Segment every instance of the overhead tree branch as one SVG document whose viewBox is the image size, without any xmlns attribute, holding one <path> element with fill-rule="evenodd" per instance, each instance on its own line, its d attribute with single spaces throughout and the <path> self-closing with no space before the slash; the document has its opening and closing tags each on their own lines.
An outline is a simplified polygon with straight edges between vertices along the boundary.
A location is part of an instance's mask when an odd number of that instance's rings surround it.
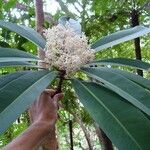
<svg viewBox="0 0 150 150">
<path fill-rule="evenodd" d="M 80 126 L 82 129 L 86 139 L 89 149 L 89 150 L 93 150 L 93 146 L 91 141 L 90 136 L 85 127 L 83 124 L 82 120 L 76 115 L 77 114 L 72 113 L 76 121 Z"/>
<path fill-rule="evenodd" d="M 27 6 L 23 4 L 19 3 L 18 2 L 15 6 L 15 8 L 25 11 L 27 11 Z"/>
<path fill-rule="evenodd" d="M 17 2 L 13 8 L 15 8 L 25 11 L 27 11 L 27 6 L 21 3 Z M 3 1 L 6 5 L 9 1 L 7 0 L 3 0 Z"/>
<path fill-rule="evenodd" d="M 77 11 L 78 13 L 82 13 L 81 12 L 75 4 L 73 4 L 73 5 Z"/>
<path fill-rule="evenodd" d="M 44 17 L 45 21 L 46 21 L 51 24 L 53 25 L 57 25 L 58 23 L 53 17 L 50 13 L 45 12 L 44 15 Z"/>
<path fill-rule="evenodd" d="M 62 0 L 56 0 L 59 4 L 62 10 L 63 11 L 64 11 L 67 16 L 74 18 L 75 15 L 74 14 L 70 12 L 68 8 Z"/>
<path fill-rule="evenodd" d="M 89 150 L 93 150 L 93 146 L 91 141 L 90 136 L 86 128 L 83 123 L 81 118 L 79 118 L 77 114 L 76 114 L 70 110 L 66 110 L 67 111 L 73 116 L 75 120 L 80 126 L 83 132 L 89 148 Z M 65 108 L 62 104 L 59 104 L 59 106 L 65 110 Z"/>
</svg>

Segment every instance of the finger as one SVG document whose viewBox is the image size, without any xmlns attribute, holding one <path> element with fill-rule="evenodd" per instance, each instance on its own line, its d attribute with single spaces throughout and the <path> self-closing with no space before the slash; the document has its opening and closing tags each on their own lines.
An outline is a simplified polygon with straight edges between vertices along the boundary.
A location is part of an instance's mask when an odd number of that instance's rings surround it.
<svg viewBox="0 0 150 150">
<path fill-rule="evenodd" d="M 46 89 L 45 88 L 44 93 L 49 94 L 50 97 L 53 97 L 55 93 L 55 90 L 51 89 Z"/>
<path fill-rule="evenodd" d="M 33 123 L 34 121 L 34 117 L 36 113 L 36 106 L 38 102 L 37 101 L 36 99 L 33 104 L 29 107 L 28 111 L 30 119 L 30 122 Z"/>
<path fill-rule="evenodd" d="M 56 102 L 59 102 L 57 101 L 63 98 L 63 93 L 59 93 L 57 94 L 53 97 L 53 100 Z"/>
<path fill-rule="evenodd" d="M 30 123 L 33 123 L 34 119 L 33 121 L 33 116 L 34 112 L 33 109 L 29 108 L 28 112 L 30 121 Z"/>
</svg>

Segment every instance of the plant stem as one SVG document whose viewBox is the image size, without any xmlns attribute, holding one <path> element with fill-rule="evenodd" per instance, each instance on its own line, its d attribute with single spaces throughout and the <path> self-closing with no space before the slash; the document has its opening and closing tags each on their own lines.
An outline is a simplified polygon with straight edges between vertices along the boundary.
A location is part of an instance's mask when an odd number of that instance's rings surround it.
<svg viewBox="0 0 150 150">
<path fill-rule="evenodd" d="M 59 78 L 59 80 L 60 78 L 59 83 L 57 87 L 56 91 L 54 95 L 62 92 L 62 85 L 64 78 L 64 77 L 66 73 L 66 71 L 64 70 L 60 70 Z"/>
</svg>

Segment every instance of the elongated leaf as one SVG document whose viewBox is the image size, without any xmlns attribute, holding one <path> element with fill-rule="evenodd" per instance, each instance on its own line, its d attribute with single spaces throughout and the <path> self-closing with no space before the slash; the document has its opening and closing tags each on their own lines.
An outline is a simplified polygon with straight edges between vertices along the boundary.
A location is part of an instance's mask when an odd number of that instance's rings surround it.
<svg viewBox="0 0 150 150">
<path fill-rule="evenodd" d="M 43 49 L 45 48 L 46 41 L 45 41 L 41 35 L 31 28 L 21 25 L 18 25 L 14 23 L 8 22 L 7 22 L 0 20 L 0 26 L 1 28 L 5 28 L 9 30 L 17 33 L 23 37 L 29 40 L 35 44 L 39 47 Z"/>
<path fill-rule="evenodd" d="M 2 77 L 0 79 L 4 78 L 0 84 L 1 85 L 0 90 L 0 125 L 1 123 L 0 129 L 0 133 L 3 133 L 9 126 L 22 112 L 26 110 L 29 106 L 51 82 L 57 75 L 57 73 L 56 72 L 52 72 L 45 70 L 42 71 L 32 72 L 31 71 L 24 74 L 25 73 L 17 73 L 10 75 Z M 10 79 L 11 77 L 11 81 Z"/>
<path fill-rule="evenodd" d="M 145 27 L 141 26 L 138 26 L 128 29 L 120 31 L 117 32 L 110 35 L 104 37 L 100 39 L 93 44 L 92 43 L 91 48 L 95 50 L 96 51 L 100 51 L 104 49 L 108 48 L 121 43 L 127 41 L 131 40 L 144 35 L 145 34 L 150 33 L 150 28 Z"/>
<path fill-rule="evenodd" d="M 40 66 L 35 65 L 31 63 L 25 62 L 21 62 L 17 61 L 19 62 L 0 62 L 0 68 L 5 67 L 9 67 L 22 66 L 31 67 L 40 68 Z"/>
<path fill-rule="evenodd" d="M 0 63 L 2 62 L 6 62 L 21 61 L 38 61 L 39 59 L 39 58 L 29 53 L 27 53 L 17 49 L 5 48 L 0 48 Z"/>
<path fill-rule="evenodd" d="M 30 73 L 30 71 L 21 71 L 23 72 L 10 73 L 12 74 L 4 75 L 0 76 L 0 89 L 7 84 L 13 80 L 14 80 L 28 73 Z"/>
<path fill-rule="evenodd" d="M 143 70 L 150 71 L 150 64 L 139 60 L 136 60 L 124 58 L 113 58 L 111 59 L 107 59 L 94 61 L 89 63 L 88 65 L 104 65 L 119 66 L 128 66 L 141 69 Z"/>
<path fill-rule="evenodd" d="M 10 57 L 8 56 L 15 57 L 15 56 L 29 58 L 40 59 L 34 55 L 30 53 L 25 52 L 21 50 L 10 48 L 6 48 L 0 47 L 0 57 Z"/>
<path fill-rule="evenodd" d="M 146 90 L 134 82 L 133 82 L 127 78 L 119 74 L 117 74 L 111 71 L 110 69 L 106 68 L 101 68 L 97 69 L 93 68 L 82 68 L 83 71 L 93 78 L 98 80 L 102 82 L 112 90 L 121 96 L 134 105 L 140 109 L 148 115 L 150 115 L 150 92 Z"/>
<path fill-rule="evenodd" d="M 130 73 L 122 70 L 114 69 L 110 68 L 111 71 L 115 73 L 120 74 L 129 79 L 133 81 L 143 87 L 150 90 L 150 80 L 144 78 L 140 76 L 133 73 Z"/>
<path fill-rule="evenodd" d="M 118 148 L 118 149 L 123 150 L 148 150 L 150 146 L 149 140 L 150 134 L 150 122 L 144 115 L 141 111 L 135 108 L 135 107 L 128 103 L 121 97 L 115 93 L 101 86 L 94 83 L 90 83 L 82 82 L 78 80 L 74 79 L 75 80 L 72 80 L 73 87 L 74 87 L 79 99 L 93 118 L 100 126 L 107 135 Z"/>
</svg>

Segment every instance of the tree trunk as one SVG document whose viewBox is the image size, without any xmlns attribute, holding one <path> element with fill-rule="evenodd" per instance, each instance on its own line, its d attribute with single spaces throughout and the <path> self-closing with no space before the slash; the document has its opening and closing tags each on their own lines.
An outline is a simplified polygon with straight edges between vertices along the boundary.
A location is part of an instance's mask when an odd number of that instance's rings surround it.
<svg viewBox="0 0 150 150">
<path fill-rule="evenodd" d="M 113 150 L 113 146 L 112 143 L 105 133 L 104 133 L 102 129 L 100 129 L 101 133 L 102 141 L 102 145 L 104 150 Z"/>
<path fill-rule="evenodd" d="M 141 38 L 138 38 L 134 39 L 135 52 L 136 58 L 136 59 L 141 60 L 142 60 L 141 52 L 140 39 Z M 137 10 L 133 9 L 131 13 L 131 26 L 134 27 L 138 25 L 139 25 L 139 12 Z M 143 71 L 138 69 L 137 70 L 138 75 L 143 76 Z"/>
<path fill-rule="evenodd" d="M 44 27 L 44 18 L 43 5 L 43 1 L 41 0 L 35 0 L 35 7 L 36 21 L 36 28 L 37 32 L 38 32 L 42 35 Z M 44 60 L 45 56 L 45 52 L 39 49 L 38 50 L 38 55 L 40 59 Z M 40 66 L 45 67 L 44 64 L 40 63 L 39 65 L 42 65 Z"/>
<path fill-rule="evenodd" d="M 72 115 L 76 118 L 75 119 L 82 129 L 84 133 L 85 137 L 86 138 L 89 149 L 89 150 L 93 150 L 93 146 L 91 142 L 90 136 L 87 131 L 84 125 L 83 124 L 82 120 L 78 118 L 75 114 Z"/>
<path fill-rule="evenodd" d="M 101 131 L 97 123 L 95 122 L 94 121 L 94 125 L 97 136 L 99 140 L 99 143 L 102 144 L 102 138 Z"/>
<path fill-rule="evenodd" d="M 36 22 L 36 28 L 38 32 L 42 35 L 44 26 L 44 18 L 43 5 L 43 1 L 41 0 L 35 0 L 35 6 Z M 44 150 L 57 150 L 58 148 L 57 137 L 56 139 L 55 125 L 54 125 L 51 131 L 51 134 L 48 136 L 47 136 L 45 140 L 44 140 L 42 145 Z M 45 57 L 45 52 L 41 50 L 38 50 L 38 54 L 39 58 L 43 60 Z M 45 67 L 45 65 L 41 63 L 42 64 L 38 64 L 41 65 L 43 67 Z"/>
<path fill-rule="evenodd" d="M 94 126 L 96 131 L 96 133 L 99 139 L 100 144 L 101 143 L 104 150 L 113 150 L 113 146 L 111 141 L 110 140 L 107 136 L 99 126 L 98 124 L 94 122 Z"/>
<path fill-rule="evenodd" d="M 71 133 L 73 133 L 72 120 L 69 120 L 69 126 L 70 138 L 70 150 L 73 150 L 73 134 Z"/>
</svg>

